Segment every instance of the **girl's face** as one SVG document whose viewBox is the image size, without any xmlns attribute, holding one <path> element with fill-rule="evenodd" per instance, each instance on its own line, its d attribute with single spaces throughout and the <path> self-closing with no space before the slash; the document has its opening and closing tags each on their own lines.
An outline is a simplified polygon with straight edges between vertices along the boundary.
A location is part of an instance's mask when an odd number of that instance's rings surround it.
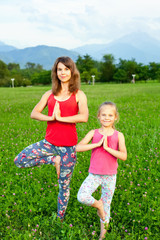
<svg viewBox="0 0 160 240">
<path fill-rule="evenodd" d="M 102 126 L 106 127 L 109 128 L 107 127 L 112 127 L 114 123 L 117 118 L 116 113 L 116 111 L 114 107 L 109 105 L 105 105 L 103 106 L 102 106 L 99 113 L 98 118 Z"/>
<path fill-rule="evenodd" d="M 71 77 L 71 70 L 64 65 L 63 63 L 59 62 L 57 65 L 57 75 L 59 80 L 64 83 L 66 82 L 70 82 L 69 81 Z"/>
</svg>

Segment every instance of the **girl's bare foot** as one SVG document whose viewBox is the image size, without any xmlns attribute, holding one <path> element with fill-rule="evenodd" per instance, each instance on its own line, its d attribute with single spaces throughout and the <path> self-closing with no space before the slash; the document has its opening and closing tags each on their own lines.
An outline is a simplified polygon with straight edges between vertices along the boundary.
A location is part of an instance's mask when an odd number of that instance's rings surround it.
<svg viewBox="0 0 160 240">
<path fill-rule="evenodd" d="M 101 231 L 99 240 L 103 240 L 105 237 L 106 231 L 107 233 L 106 227 L 107 229 L 109 224 L 107 223 L 103 224 L 105 223 L 101 222 Z"/>
<path fill-rule="evenodd" d="M 56 156 L 55 165 L 58 178 L 59 180 L 60 172 L 60 160 L 61 160 L 60 156 Z"/>
<path fill-rule="evenodd" d="M 98 210 L 97 211 L 97 215 L 100 217 L 102 221 L 105 221 L 105 214 L 102 200 L 99 200 L 100 205 L 99 206 Z"/>
</svg>

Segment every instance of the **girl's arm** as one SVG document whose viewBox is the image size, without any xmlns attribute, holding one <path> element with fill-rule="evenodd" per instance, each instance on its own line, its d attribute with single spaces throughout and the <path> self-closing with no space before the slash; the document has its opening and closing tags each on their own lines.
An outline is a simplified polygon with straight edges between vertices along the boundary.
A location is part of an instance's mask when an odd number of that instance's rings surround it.
<svg viewBox="0 0 160 240">
<path fill-rule="evenodd" d="M 78 152 L 87 151 L 100 146 L 103 144 L 104 138 L 103 138 L 97 143 L 92 143 L 88 144 L 91 140 L 92 139 L 94 134 L 94 130 L 91 130 L 76 146 L 76 151 Z"/>
<path fill-rule="evenodd" d="M 56 120 L 63 122 L 70 123 L 87 122 L 88 120 L 88 111 L 87 100 L 86 96 L 83 91 L 81 91 L 79 90 L 76 95 L 76 98 L 78 102 L 79 108 L 79 113 L 73 116 L 63 117 L 61 117 L 61 113 L 60 110 L 58 101 L 56 104 L 55 113 Z"/>
<path fill-rule="evenodd" d="M 104 149 L 112 155 L 117 158 L 124 161 L 127 159 L 127 150 L 125 144 L 125 139 L 123 134 L 119 132 L 118 135 L 119 145 L 119 149 L 118 151 L 108 147 L 107 140 L 107 138 L 105 138 L 103 145 Z"/>
<path fill-rule="evenodd" d="M 55 117 L 54 110 L 52 116 L 48 116 L 41 113 L 46 106 L 47 104 L 48 99 L 51 93 L 51 90 L 50 90 L 48 91 L 43 95 L 41 99 L 38 103 L 34 108 L 31 113 L 31 118 L 34 119 L 41 121 L 51 121 L 55 120 Z"/>
</svg>

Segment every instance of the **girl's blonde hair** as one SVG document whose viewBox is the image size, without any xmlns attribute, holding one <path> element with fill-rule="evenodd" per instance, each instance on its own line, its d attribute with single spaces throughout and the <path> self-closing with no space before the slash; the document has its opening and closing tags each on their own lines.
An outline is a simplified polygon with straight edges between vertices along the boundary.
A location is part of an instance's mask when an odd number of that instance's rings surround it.
<svg viewBox="0 0 160 240">
<path fill-rule="evenodd" d="M 115 119 L 116 123 L 119 121 L 119 115 L 117 107 L 115 103 L 108 101 L 106 101 L 104 102 L 100 105 L 98 110 L 97 117 L 99 117 L 100 112 L 102 108 L 102 107 L 106 106 L 110 106 L 114 108 L 115 110 L 116 121 Z M 113 128 L 115 128 L 115 126 L 113 123 Z"/>
<path fill-rule="evenodd" d="M 54 64 L 51 72 L 52 84 L 52 92 L 55 96 L 56 95 L 60 92 L 61 88 L 61 83 L 57 76 L 57 66 L 60 61 L 64 65 L 71 70 L 71 78 L 69 82 L 69 89 L 70 93 L 76 93 L 80 88 L 80 75 L 75 63 L 74 62 L 72 59 L 66 56 L 62 56 L 62 57 L 57 58 Z"/>
</svg>

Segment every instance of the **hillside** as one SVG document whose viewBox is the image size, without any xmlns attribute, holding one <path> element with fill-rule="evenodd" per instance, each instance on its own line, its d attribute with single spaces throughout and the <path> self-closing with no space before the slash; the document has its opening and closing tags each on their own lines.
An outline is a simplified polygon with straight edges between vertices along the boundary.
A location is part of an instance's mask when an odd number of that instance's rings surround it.
<svg viewBox="0 0 160 240">
<path fill-rule="evenodd" d="M 96 60 L 101 61 L 103 56 L 106 54 L 112 54 L 117 62 L 119 58 L 123 59 L 130 60 L 134 58 L 138 63 L 149 64 L 149 62 L 153 62 L 160 63 L 160 41 L 145 33 L 141 33 L 137 32 L 138 33 L 133 33 L 122 37 L 118 39 L 107 44 L 91 44 L 68 50 L 64 48 L 49 46 L 42 45 L 34 47 L 30 47 L 22 49 L 18 49 L 12 46 L 6 44 L 0 41 L 0 59 L 6 63 L 14 62 L 20 64 L 21 68 L 24 68 L 27 62 L 31 62 L 43 65 L 43 68 L 47 70 L 51 68 L 53 64 L 57 57 L 62 56 L 67 56 L 71 57 L 75 61 L 78 55 L 84 56 L 85 54 L 89 54 L 92 58 Z"/>
<path fill-rule="evenodd" d="M 54 61 L 58 58 L 56 57 L 64 56 L 68 56 L 72 58 L 75 61 L 78 55 L 78 54 L 73 51 L 68 50 L 63 48 L 53 47 L 51 47 L 42 45 L 40 46 L 32 47 L 21 49 L 11 50 L 13 51 L 7 52 L 0 52 L 0 59 L 6 63 L 14 62 L 20 64 L 21 68 L 24 68 L 26 63 L 28 62 L 32 62 L 34 63 L 43 65 L 43 68 L 47 70 L 52 68 Z"/>
<path fill-rule="evenodd" d="M 102 60 L 103 55 L 106 54 L 112 54 L 115 58 L 117 60 L 120 58 L 124 59 L 129 60 L 133 58 L 138 62 L 140 62 L 144 64 L 148 64 L 148 63 L 153 61 L 156 62 L 160 62 L 160 41 L 157 40 L 145 33 L 141 33 L 137 32 L 138 33 L 133 33 L 125 36 L 107 44 L 95 44 L 85 45 L 71 50 L 78 52 L 82 55 L 88 54 L 97 60 Z"/>
</svg>

